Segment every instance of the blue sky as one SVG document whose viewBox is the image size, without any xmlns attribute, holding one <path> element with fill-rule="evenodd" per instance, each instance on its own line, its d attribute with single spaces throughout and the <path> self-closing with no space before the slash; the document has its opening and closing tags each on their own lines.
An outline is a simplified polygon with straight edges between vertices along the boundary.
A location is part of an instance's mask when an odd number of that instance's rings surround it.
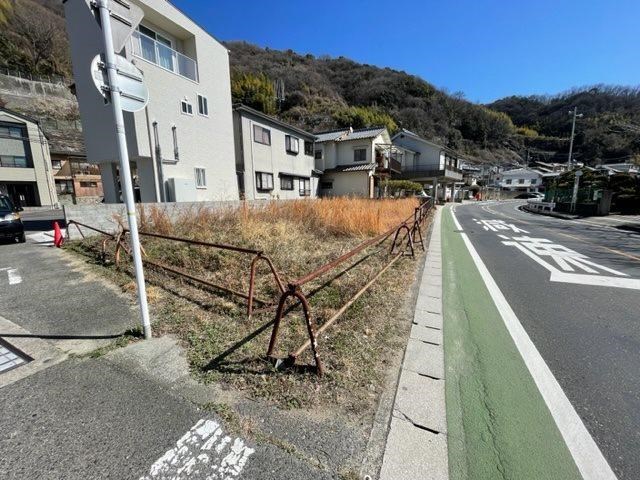
<svg viewBox="0 0 640 480">
<path fill-rule="evenodd" d="M 359 62 L 394 68 L 417 75 L 437 86 L 453 92 L 462 91 L 470 101 L 488 102 L 508 95 L 558 93 L 572 87 L 601 83 L 627 85 L 640 85 L 640 40 L 639 36 L 640 1 L 636 0 L 509 0 L 459 0 L 351 1 L 347 0 L 299 1 L 288 0 L 267 2 L 254 0 L 228 1 L 194 0 L 171 0 L 175 4 L 220 40 L 244 40 L 261 46 L 319 55 L 344 56 Z"/>
</svg>

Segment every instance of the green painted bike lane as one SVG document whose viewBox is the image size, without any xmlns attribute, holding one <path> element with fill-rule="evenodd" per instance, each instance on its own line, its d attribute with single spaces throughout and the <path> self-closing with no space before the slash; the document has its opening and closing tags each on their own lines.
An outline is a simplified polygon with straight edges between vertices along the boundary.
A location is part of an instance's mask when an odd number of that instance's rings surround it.
<svg viewBox="0 0 640 480">
<path fill-rule="evenodd" d="M 444 208 L 442 220 L 444 338 L 449 464 L 451 480 L 507 479 L 512 480 L 560 480 L 581 479 L 580 474 L 550 413 L 508 331 L 452 219 L 450 208 Z"/>
</svg>

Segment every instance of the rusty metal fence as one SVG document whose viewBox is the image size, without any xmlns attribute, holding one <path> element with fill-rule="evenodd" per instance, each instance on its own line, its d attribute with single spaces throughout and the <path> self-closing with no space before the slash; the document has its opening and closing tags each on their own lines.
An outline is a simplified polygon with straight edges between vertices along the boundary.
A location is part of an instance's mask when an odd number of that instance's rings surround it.
<svg viewBox="0 0 640 480">
<path fill-rule="evenodd" d="M 218 284 L 173 266 L 148 258 L 142 246 L 143 263 L 152 267 L 243 299 L 247 304 L 247 316 L 270 310 L 277 306 L 266 357 L 278 368 L 285 366 L 293 366 L 300 355 L 311 346 L 317 373 L 322 376 L 323 366 L 318 349 L 318 336 L 330 327 L 390 268 L 403 256 L 415 257 L 415 247 L 419 246 L 423 252 L 425 248 L 422 231 L 432 206 L 431 200 L 426 200 L 416 207 L 412 215 L 385 232 L 363 242 L 337 258 L 290 282 L 282 282 L 283 275 L 278 272 L 270 258 L 261 250 L 196 240 L 144 231 L 139 232 L 139 236 L 228 251 L 252 256 L 249 271 L 249 287 L 246 293 L 242 291 Z M 316 329 L 314 328 L 309 300 L 310 293 L 304 290 L 305 285 L 338 268 L 360 253 L 375 246 L 380 246 L 393 237 L 389 249 L 389 259 L 380 270 L 325 322 Z M 300 347 L 289 353 L 286 358 L 277 358 L 275 353 L 280 326 L 286 314 L 295 309 L 298 305 L 302 307 L 308 338 Z M 112 242 L 115 246 L 114 257 L 116 266 L 120 266 L 122 250 L 131 257 L 131 251 L 125 240 L 129 230 L 121 225 L 117 232 L 112 233 L 69 219 L 67 226 L 67 237 L 72 226 L 76 228 L 84 240 L 83 228 L 96 232 L 103 236 L 100 253 L 104 261 L 107 255 L 107 245 Z M 279 293 L 277 301 L 257 297 L 255 285 L 258 262 L 266 263 Z M 299 303 L 285 309 L 288 299 L 296 299 Z M 263 306 L 258 309 L 254 308 L 255 302 Z"/>
</svg>

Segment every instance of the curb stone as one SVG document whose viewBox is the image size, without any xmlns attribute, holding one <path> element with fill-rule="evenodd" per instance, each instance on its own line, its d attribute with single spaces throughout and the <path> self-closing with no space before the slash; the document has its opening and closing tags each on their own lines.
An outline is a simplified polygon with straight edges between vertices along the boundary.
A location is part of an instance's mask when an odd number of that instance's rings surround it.
<svg viewBox="0 0 640 480">
<path fill-rule="evenodd" d="M 395 400 L 380 476 L 380 480 L 409 480 L 420 479 L 448 480 L 448 462 L 446 413 L 445 402 L 442 296 L 441 225 L 441 209 L 437 209 L 435 217 L 424 270 L 420 285 L 411 333 L 406 348 Z"/>
</svg>

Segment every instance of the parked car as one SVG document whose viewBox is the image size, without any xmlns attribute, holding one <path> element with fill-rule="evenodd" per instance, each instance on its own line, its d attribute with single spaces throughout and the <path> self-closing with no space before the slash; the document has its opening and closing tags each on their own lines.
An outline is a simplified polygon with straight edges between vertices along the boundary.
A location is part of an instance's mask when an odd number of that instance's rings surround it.
<svg viewBox="0 0 640 480">
<path fill-rule="evenodd" d="M 9 197 L 5 195 L 0 195 L 0 238 L 6 238 L 23 243 L 26 241 L 24 230 L 24 226 L 20 217 L 19 211 L 23 211 L 21 207 L 15 207 Z"/>
<path fill-rule="evenodd" d="M 536 192 L 530 192 L 528 193 L 523 193 L 516 196 L 515 199 L 540 199 L 540 200 L 544 198 L 544 194 Z"/>
</svg>

